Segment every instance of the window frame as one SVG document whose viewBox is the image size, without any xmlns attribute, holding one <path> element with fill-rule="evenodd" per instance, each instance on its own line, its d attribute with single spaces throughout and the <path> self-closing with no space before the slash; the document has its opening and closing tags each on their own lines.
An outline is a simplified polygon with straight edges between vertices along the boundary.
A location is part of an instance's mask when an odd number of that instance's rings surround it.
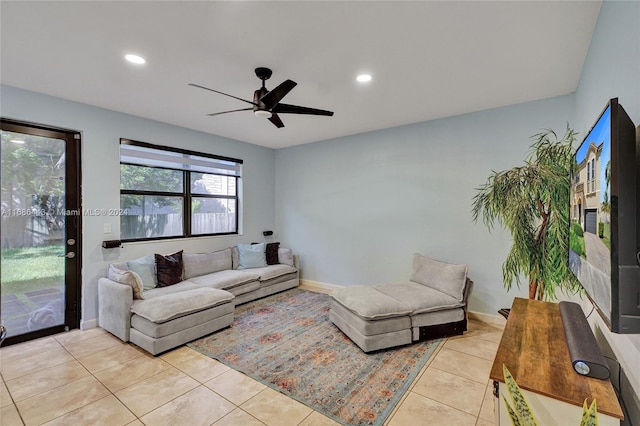
<svg viewBox="0 0 640 426">
<path fill-rule="evenodd" d="M 178 197 L 182 198 L 182 220 L 183 224 L 182 235 L 163 236 L 134 238 L 122 238 L 122 221 L 120 225 L 121 242 L 137 242 L 218 236 L 231 235 L 238 235 L 240 227 L 240 209 L 241 203 L 240 186 L 241 172 L 236 175 L 217 173 L 207 173 L 201 170 L 189 170 L 178 168 L 144 165 L 123 161 L 120 153 L 120 166 L 125 165 L 154 169 L 178 171 L 182 173 L 182 192 L 157 191 L 143 190 L 120 189 L 120 196 L 125 195 L 155 196 Z M 197 234 L 192 234 L 192 201 L 197 198 L 205 198 L 223 200 L 235 200 L 235 231 Z M 191 173 L 201 173 L 225 176 L 235 178 L 235 195 L 191 194 Z M 119 146 L 128 145 L 157 150 L 236 163 L 241 168 L 244 160 L 172 147 L 162 146 L 145 142 L 137 141 L 121 137 Z"/>
</svg>

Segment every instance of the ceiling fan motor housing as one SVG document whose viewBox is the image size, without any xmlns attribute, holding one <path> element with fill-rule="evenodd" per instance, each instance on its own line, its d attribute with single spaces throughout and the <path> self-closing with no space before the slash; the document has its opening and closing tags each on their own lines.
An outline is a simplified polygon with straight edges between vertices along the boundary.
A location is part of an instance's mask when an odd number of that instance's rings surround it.
<svg viewBox="0 0 640 426">
<path fill-rule="evenodd" d="M 256 116 L 267 117 L 271 117 L 272 113 L 267 109 L 263 102 L 260 101 L 261 98 L 269 92 L 264 86 L 256 91 L 255 90 L 253 100 L 254 104 L 253 111 Z"/>
</svg>

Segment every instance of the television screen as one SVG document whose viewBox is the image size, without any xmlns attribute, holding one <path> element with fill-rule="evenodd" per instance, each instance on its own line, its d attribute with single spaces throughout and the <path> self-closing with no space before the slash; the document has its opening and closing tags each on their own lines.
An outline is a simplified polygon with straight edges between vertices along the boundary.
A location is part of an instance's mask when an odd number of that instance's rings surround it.
<svg viewBox="0 0 640 426">
<path fill-rule="evenodd" d="M 572 221 L 570 235 L 570 267 L 603 315 L 610 324 L 611 302 L 611 223 L 610 207 L 611 187 L 611 108 L 609 104 L 574 155 L 574 168 L 571 189 L 571 213 Z"/>
<path fill-rule="evenodd" d="M 638 187 L 635 126 L 616 99 L 611 99 L 575 153 L 572 170 L 570 215 L 571 219 L 569 265 L 609 328 L 617 333 L 640 333 L 640 304 L 634 303 L 640 296 L 640 266 L 637 259 L 638 251 Z"/>
</svg>

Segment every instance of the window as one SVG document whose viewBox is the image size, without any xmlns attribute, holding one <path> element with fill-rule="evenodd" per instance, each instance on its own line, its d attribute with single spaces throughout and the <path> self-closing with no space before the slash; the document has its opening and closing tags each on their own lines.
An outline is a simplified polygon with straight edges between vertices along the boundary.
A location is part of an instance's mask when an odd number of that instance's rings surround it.
<svg viewBox="0 0 640 426">
<path fill-rule="evenodd" d="M 167 148 L 121 138 L 120 144 L 121 232 L 121 240 L 128 241 L 238 233 L 238 213 L 239 205 L 238 182 L 241 176 L 242 160 L 227 158 L 172 148 Z"/>
</svg>

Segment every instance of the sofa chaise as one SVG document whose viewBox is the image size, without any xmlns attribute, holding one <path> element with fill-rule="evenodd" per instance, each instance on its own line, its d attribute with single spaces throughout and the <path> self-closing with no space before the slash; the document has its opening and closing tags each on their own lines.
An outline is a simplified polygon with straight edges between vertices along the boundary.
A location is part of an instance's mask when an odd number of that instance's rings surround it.
<svg viewBox="0 0 640 426">
<path fill-rule="evenodd" d="M 419 341 L 450 335 L 462 335 L 467 329 L 467 298 L 473 282 L 467 278 L 467 266 L 441 262 L 427 258 L 419 254 L 414 254 L 413 269 L 409 282 L 403 283 L 382 284 L 373 286 L 354 286 L 341 288 L 333 292 L 330 304 L 330 320 L 345 334 L 365 352 L 369 352 Z"/>
<path fill-rule="evenodd" d="M 99 325 L 125 342 L 129 341 L 155 355 L 231 325 L 235 306 L 298 286 L 299 278 L 297 259 L 290 249 L 278 247 L 277 243 L 267 244 L 240 245 L 209 253 L 185 253 L 181 251 L 170 255 L 157 254 L 130 261 L 110 264 L 108 277 L 98 279 Z"/>
</svg>

